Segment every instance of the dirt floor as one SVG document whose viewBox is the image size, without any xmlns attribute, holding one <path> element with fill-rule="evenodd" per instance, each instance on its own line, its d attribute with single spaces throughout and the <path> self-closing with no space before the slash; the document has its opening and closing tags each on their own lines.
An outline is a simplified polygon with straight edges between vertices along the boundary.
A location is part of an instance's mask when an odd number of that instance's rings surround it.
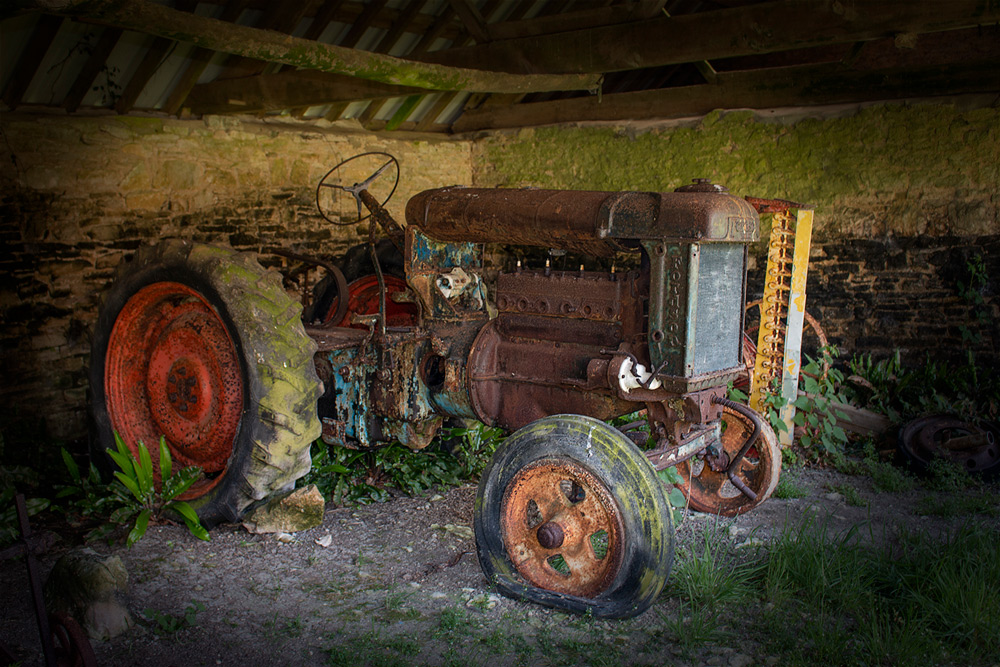
<svg viewBox="0 0 1000 667">
<path fill-rule="evenodd" d="M 387 503 L 354 508 L 327 508 L 324 524 L 283 543 L 274 536 L 251 535 L 238 525 L 213 529 L 211 542 L 199 542 L 180 526 L 154 526 L 134 548 L 91 545 L 101 553 L 120 555 L 129 573 L 131 609 L 140 622 L 131 631 L 111 641 L 93 642 L 99 665 L 180 665 L 517 664 L 703 664 L 736 666 L 776 664 L 765 647 L 734 640 L 730 646 L 707 644 L 694 651 L 675 647 L 664 627 L 677 613 L 678 601 L 666 592 L 643 616 L 625 621 L 604 621 L 571 615 L 492 594 L 478 564 L 471 528 L 476 487 L 470 485 L 420 497 L 399 497 Z M 966 517 L 938 518 L 918 515 L 915 510 L 931 492 L 921 489 L 895 494 L 876 494 L 869 478 L 803 469 L 794 475 L 805 497 L 769 500 L 753 512 L 733 520 L 695 514 L 686 514 L 677 529 L 678 550 L 697 541 L 705 530 L 719 530 L 738 547 L 759 544 L 811 517 L 837 532 L 859 525 L 862 534 L 879 541 L 898 527 L 939 533 L 962 523 Z M 25 665 L 42 664 L 23 562 L 0 561 L 0 638 Z M 842 484 L 857 489 L 865 505 L 854 506 L 832 488 Z M 68 545 L 58 542 L 43 560 L 46 572 Z"/>
</svg>

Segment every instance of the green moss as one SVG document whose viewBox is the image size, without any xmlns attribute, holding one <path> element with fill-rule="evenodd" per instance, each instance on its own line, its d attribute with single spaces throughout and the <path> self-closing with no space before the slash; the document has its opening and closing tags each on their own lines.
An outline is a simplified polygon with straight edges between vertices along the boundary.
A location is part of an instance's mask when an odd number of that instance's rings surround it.
<svg viewBox="0 0 1000 667">
<path fill-rule="evenodd" d="M 654 129 L 640 134 L 625 128 L 544 128 L 491 136 L 479 143 L 483 185 L 522 186 L 580 189 L 669 191 L 698 177 L 725 184 L 734 194 L 791 199 L 816 205 L 818 232 L 845 230 L 867 214 L 869 225 L 882 225 L 874 231 L 922 234 L 927 219 L 941 217 L 948 221 L 951 233 L 977 234 L 1000 221 L 997 204 L 989 199 L 1000 187 L 1000 109 L 958 110 L 951 106 L 926 104 L 913 106 L 891 105 L 867 108 L 851 116 L 825 119 L 806 118 L 793 123 L 761 122 L 752 112 L 710 113 L 696 125 Z M 973 220 L 962 216 L 953 206 L 954 199 L 986 203 Z"/>
</svg>

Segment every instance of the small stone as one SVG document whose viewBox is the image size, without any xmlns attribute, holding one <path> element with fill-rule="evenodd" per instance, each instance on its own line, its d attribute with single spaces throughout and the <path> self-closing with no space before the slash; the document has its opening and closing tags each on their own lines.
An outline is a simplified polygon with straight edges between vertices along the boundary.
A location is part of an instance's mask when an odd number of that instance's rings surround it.
<svg viewBox="0 0 1000 667">
<path fill-rule="evenodd" d="M 327 534 L 315 540 L 316 544 L 324 548 L 328 548 L 332 543 L 332 535 Z"/>
<path fill-rule="evenodd" d="M 128 574 L 119 556 L 104 558 L 91 549 L 85 548 L 69 552 L 58 560 L 45 585 L 46 604 L 50 612 L 59 611 L 65 613 L 78 621 L 92 639 L 108 639 L 118 636 L 134 624 L 134 620 L 128 611 L 126 598 Z"/>
<path fill-rule="evenodd" d="M 421 586 L 422 585 L 418 582 L 414 582 L 416 581 L 408 583 L 410 584 L 408 585 L 413 588 L 420 588 Z"/>
<path fill-rule="evenodd" d="M 433 599 L 442 599 L 447 597 L 447 594 L 443 592 L 439 591 L 435 591 L 430 594 L 430 598 Z"/>
<path fill-rule="evenodd" d="M 443 496 L 439 494 L 435 494 L 429 499 L 432 503 L 433 502 L 439 501 L 443 499 Z"/>
<path fill-rule="evenodd" d="M 278 542 L 285 544 L 291 543 L 295 540 L 294 536 L 288 533 L 284 532 L 278 532 L 275 537 Z"/>
<path fill-rule="evenodd" d="M 736 653 L 729 657 L 729 667 L 747 667 L 752 661 L 751 657 L 741 653 Z"/>
<path fill-rule="evenodd" d="M 252 511 L 242 523 L 249 532 L 258 534 L 271 533 L 293 533 L 314 528 L 322 524 L 325 504 L 321 494 L 314 484 L 274 498 Z"/>
<path fill-rule="evenodd" d="M 839 493 L 835 492 L 831 492 L 824 495 L 825 499 L 831 502 L 838 502 L 842 500 L 843 496 Z"/>
</svg>

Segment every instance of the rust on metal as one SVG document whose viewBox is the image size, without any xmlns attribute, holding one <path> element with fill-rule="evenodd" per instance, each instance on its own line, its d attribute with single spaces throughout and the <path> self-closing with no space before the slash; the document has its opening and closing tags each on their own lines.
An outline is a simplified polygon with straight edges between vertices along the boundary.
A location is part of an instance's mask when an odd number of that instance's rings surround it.
<svg viewBox="0 0 1000 667">
<path fill-rule="evenodd" d="M 779 213 L 786 212 L 791 209 L 813 209 L 811 205 L 780 199 L 771 199 L 748 196 L 744 199 L 756 210 L 758 214 L 771 213 Z"/>
<path fill-rule="evenodd" d="M 693 510 L 729 516 L 735 516 L 750 510 L 768 497 L 777 483 L 781 461 L 777 440 L 770 429 L 762 430 L 760 439 L 751 440 L 757 425 L 750 419 L 726 405 L 722 416 L 723 431 L 718 443 L 722 450 L 700 457 L 690 458 L 677 464 L 677 473 L 688 483 L 683 489 Z M 713 466 L 707 459 L 712 456 L 717 457 Z M 730 472 L 737 480 L 734 484 Z"/>
<path fill-rule="evenodd" d="M 469 357 L 469 391 L 474 408 L 481 421 L 513 430 L 544 416 L 566 412 L 582 413 L 605 419 L 628 411 L 633 403 L 616 395 L 608 384 L 606 348 L 616 348 L 625 341 L 637 342 L 641 339 L 642 313 L 640 299 L 628 288 L 632 281 L 614 280 L 604 273 L 550 271 L 547 276 L 544 272 L 522 271 L 498 276 L 497 301 L 499 315 L 480 330 Z"/>
<path fill-rule="evenodd" d="M 163 435 L 174 460 L 182 467 L 197 466 L 210 475 L 225 471 L 243 411 L 244 387 L 236 349 L 225 325 L 214 309 L 197 291 L 183 284 L 165 281 L 155 283 L 138 291 L 128 300 L 116 319 L 109 341 L 105 377 L 108 410 L 113 427 L 136 455 L 140 441 L 152 450 Z M 220 481 L 222 474 L 196 483 L 192 490 L 200 495 Z M 154 475 L 159 482 L 158 457 L 154 457 Z"/>
<path fill-rule="evenodd" d="M 625 241 L 634 239 L 659 239 L 680 241 L 748 243 L 759 239 L 759 219 L 753 208 L 744 199 L 718 192 L 604 192 L 527 189 L 521 190 L 449 187 L 425 191 L 410 199 L 406 208 L 406 220 L 433 238 L 444 241 L 489 242 L 564 248 L 601 257 L 609 257 L 632 246 Z"/>
<path fill-rule="evenodd" d="M 1000 468 L 1000 446 L 997 442 L 997 427 L 988 423 L 976 424 L 946 415 L 930 415 L 911 421 L 900 430 L 899 445 L 903 453 L 919 465 L 926 467 L 936 458 L 943 458 L 959 465 L 965 470 L 972 473 L 987 473 Z"/>
<path fill-rule="evenodd" d="M 608 587 L 618 572 L 623 558 L 624 532 L 621 514 L 607 487 L 583 466 L 567 459 L 550 458 L 538 461 L 521 469 L 505 489 L 501 505 L 501 529 L 508 556 L 521 576 L 535 586 L 560 593 L 592 598 Z"/>
</svg>

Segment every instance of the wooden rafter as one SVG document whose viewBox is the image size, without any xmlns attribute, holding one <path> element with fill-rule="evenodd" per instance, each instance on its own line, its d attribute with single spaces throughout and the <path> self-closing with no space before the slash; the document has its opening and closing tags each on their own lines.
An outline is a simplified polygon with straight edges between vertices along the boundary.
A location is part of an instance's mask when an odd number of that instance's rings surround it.
<svg viewBox="0 0 1000 667">
<path fill-rule="evenodd" d="M 3 92 L 3 101 L 9 108 L 13 109 L 21 103 L 23 96 L 39 68 L 53 41 L 63 21 L 62 17 L 44 14 L 39 19 L 31 36 Z"/>
<path fill-rule="evenodd" d="M 108 27 L 103 29 L 84 65 L 70 89 L 62 105 L 67 111 L 72 113 L 78 109 L 97 77 L 107 65 L 107 59 L 118 43 L 124 31 L 120 29 Z"/>
<path fill-rule="evenodd" d="M 833 43 L 863 41 L 903 33 L 922 33 L 993 24 L 1000 21 L 1000 4 L 971 0 L 952 0 L 936 3 L 907 0 L 853 0 L 848 3 L 807 0 L 780 0 L 722 10 L 668 17 L 502 41 L 427 54 L 422 61 L 512 72 L 610 72 L 819 46 Z"/>
<path fill-rule="evenodd" d="M 364 99 L 385 98 L 421 92 L 422 89 L 387 85 L 358 78 L 304 70 L 294 70 L 270 74 L 264 74 L 243 79 L 225 79 L 195 86 L 189 95 L 187 104 L 194 114 L 252 113 L 291 108 L 303 108 L 340 102 L 347 103 Z"/>
<path fill-rule="evenodd" d="M 399 40 L 403 33 L 409 29 L 412 33 L 417 31 L 410 29 L 413 22 L 417 16 L 426 5 L 429 0 L 411 0 L 400 14 L 398 19 L 382 36 L 379 42 L 373 49 L 374 53 L 388 54 Z"/>
<path fill-rule="evenodd" d="M 199 47 L 194 49 L 189 56 L 190 62 L 175 86 L 163 108 L 164 112 L 171 115 L 176 115 L 181 109 L 188 95 L 208 65 L 214 53 L 211 49 Z M 247 4 L 247 0 L 229 0 L 224 9 L 220 20 L 232 23 L 239 19 Z"/>
<path fill-rule="evenodd" d="M 160 65 L 175 45 L 174 41 L 161 37 L 156 37 L 153 41 L 136 70 L 125 85 L 120 96 L 115 104 L 115 108 L 118 113 L 123 114 L 131 110 L 148 82 L 153 76 Z M 193 11 L 197 2 L 193 0 L 182 0 L 177 3 L 177 9 L 181 11 Z"/>
<path fill-rule="evenodd" d="M 454 132 L 462 132 L 588 121 L 609 121 L 665 119 L 702 115 L 717 109 L 732 109 L 736 100 L 739 108 L 765 109 L 778 107 L 858 102 L 871 99 L 873 89 L 884 100 L 1000 91 L 1000 71 L 994 58 L 976 63 L 869 71 L 847 70 L 837 63 L 764 70 L 717 73 L 717 83 L 606 95 L 601 99 L 593 96 L 487 109 L 466 111 L 454 124 Z"/>
<path fill-rule="evenodd" d="M 104 3 L 91 3 L 84 0 L 54 0 L 55 8 L 66 13 L 104 21 L 118 26 L 238 55 L 311 69 L 349 75 L 390 84 L 411 86 L 434 90 L 464 90 L 484 92 L 523 92 L 541 90 L 585 90 L 595 88 L 599 77 L 591 74 L 555 75 L 512 75 L 466 68 L 414 62 L 388 56 L 328 45 L 186 13 L 145 0 L 114 0 Z"/>
<path fill-rule="evenodd" d="M 124 87 L 121 94 L 115 104 L 115 108 L 118 113 L 123 114 L 131 110 L 145 86 L 152 77 L 168 52 L 176 44 L 172 40 L 158 36 L 153 41 L 136 70 Z"/>
<path fill-rule="evenodd" d="M 262 29 L 271 30 L 285 34 L 291 34 L 305 14 L 306 8 L 305 3 L 293 3 L 290 9 L 287 3 L 275 2 L 268 6 L 257 22 L 255 27 Z M 232 54 L 225 62 L 225 69 L 217 78 L 229 78 L 250 76 L 264 72 L 269 62 Z"/>
<path fill-rule="evenodd" d="M 475 6 L 468 0 L 449 0 L 450 5 L 464 25 L 466 30 L 473 39 L 478 43 L 485 43 L 491 40 L 488 26 L 483 16 Z"/>
</svg>

